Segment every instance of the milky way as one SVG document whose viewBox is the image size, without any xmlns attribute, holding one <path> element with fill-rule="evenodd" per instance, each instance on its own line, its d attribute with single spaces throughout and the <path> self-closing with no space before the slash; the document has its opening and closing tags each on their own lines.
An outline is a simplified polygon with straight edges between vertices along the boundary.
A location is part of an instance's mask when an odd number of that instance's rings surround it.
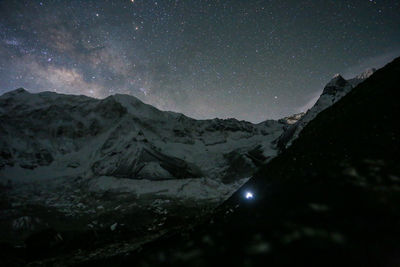
<svg viewBox="0 0 400 267">
<path fill-rule="evenodd" d="M 257 122 L 270 118 L 279 118 L 306 109 L 321 91 L 323 86 L 336 73 L 342 73 L 349 78 L 369 67 L 379 67 L 400 54 L 400 1 L 328 1 L 283 1 L 228 1 L 184 0 L 166 1 L 135 0 L 83 1 L 12 1 L 2 0 L 0 4 L 0 93 L 22 87 L 32 92 L 49 91 L 72 94 L 81 94 L 101 98 L 117 93 L 134 95 L 143 101 L 164 110 L 174 110 L 195 118 L 231 117 Z"/>
</svg>

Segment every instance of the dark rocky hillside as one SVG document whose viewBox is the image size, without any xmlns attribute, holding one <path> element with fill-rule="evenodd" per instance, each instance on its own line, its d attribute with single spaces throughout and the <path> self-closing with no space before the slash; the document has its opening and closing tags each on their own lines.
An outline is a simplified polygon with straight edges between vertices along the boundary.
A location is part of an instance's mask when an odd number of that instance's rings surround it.
<svg viewBox="0 0 400 267">
<path fill-rule="evenodd" d="M 133 265 L 154 266 L 158 265 L 187 266 L 266 266 L 287 265 L 298 266 L 302 264 L 324 266 L 400 266 L 400 128 L 397 123 L 400 112 L 400 57 L 375 73 L 335 104 L 321 113 L 305 127 L 293 145 L 259 171 L 256 175 L 219 208 L 212 217 L 204 218 L 203 222 L 148 244 L 139 251 L 95 262 L 100 265 Z M 253 191 L 254 199 L 245 199 L 243 194 L 248 191 Z"/>
</svg>

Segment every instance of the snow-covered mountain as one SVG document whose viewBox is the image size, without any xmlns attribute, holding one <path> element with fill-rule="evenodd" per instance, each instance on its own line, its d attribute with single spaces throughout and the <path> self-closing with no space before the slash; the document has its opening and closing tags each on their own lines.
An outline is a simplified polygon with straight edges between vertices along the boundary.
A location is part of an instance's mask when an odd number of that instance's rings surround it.
<svg viewBox="0 0 400 267">
<path fill-rule="evenodd" d="M 231 119 L 196 120 L 174 112 L 161 111 L 129 95 L 114 95 L 101 100 L 83 96 L 58 94 L 53 92 L 31 93 L 21 88 L 0 96 L 0 190 L 6 198 L 6 209 L 0 209 L 0 215 L 10 221 L 11 232 L 29 233 L 40 228 L 58 225 L 76 225 L 80 220 L 85 219 L 75 230 L 108 227 L 115 224 L 131 224 L 128 214 L 145 214 L 131 226 L 137 227 L 142 226 L 152 230 L 161 228 L 168 216 L 197 213 L 204 207 L 213 207 L 228 197 L 254 173 L 259 166 L 278 154 L 273 142 L 289 124 L 283 121 L 270 120 L 257 124 Z M 47 210 L 49 214 L 43 215 L 41 210 Z"/>
<path fill-rule="evenodd" d="M 4 176 L 12 168 L 20 168 L 33 170 L 56 165 L 85 176 L 109 176 L 133 179 L 147 179 L 154 180 L 208 177 L 218 178 L 224 175 L 223 170 L 230 166 L 226 156 L 233 151 L 245 153 L 256 145 L 263 145 L 262 157 L 267 158 L 275 155 L 275 150 L 268 145 L 283 131 L 285 123 L 271 120 L 255 125 L 248 122 L 231 119 L 195 120 L 178 113 L 161 111 L 142 102 L 133 96 L 123 95 L 114 95 L 101 100 L 81 96 L 65 95 L 48 92 L 32 94 L 23 89 L 18 89 L 0 96 L 1 144 L 0 167 Z"/>
<path fill-rule="evenodd" d="M 317 101 L 312 108 L 305 113 L 300 113 L 301 115 L 299 119 L 289 127 L 285 130 L 283 134 L 277 139 L 277 144 L 280 149 L 284 149 L 292 143 L 292 141 L 296 139 L 304 127 L 311 121 L 322 111 L 334 104 L 349 92 L 355 87 L 373 74 L 377 70 L 373 69 L 369 69 L 354 78 L 348 80 L 344 79 L 340 74 L 336 74 L 331 80 L 324 88 L 322 93 Z M 288 123 L 290 120 L 290 116 L 289 118 Z"/>
<path fill-rule="evenodd" d="M 400 57 L 377 72 L 334 105 L 321 113 L 305 127 L 297 140 L 283 153 L 264 167 L 247 183 L 205 220 L 151 243 L 128 256 L 124 254 L 102 261 L 90 261 L 85 265 L 118 263 L 113 266 L 125 266 L 127 262 L 143 266 L 232 266 L 399 266 L 400 236 L 399 226 L 400 222 L 400 167 L 399 163 L 400 139 L 400 128 L 397 121 L 400 108 Z M 326 93 L 331 93 L 347 84 L 336 77 L 333 88 L 327 88 Z M 251 200 L 243 197 L 249 192 L 253 192 L 255 197 Z"/>
<path fill-rule="evenodd" d="M 114 95 L 101 100 L 85 96 L 57 94 L 53 92 L 30 93 L 22 88 L 0 95 L 0 212 L 2 233 L 0 242 L 19 242 L 41 229 L 54 228 L 58 231 L 67 231 L 78 237 L 82 232 L 95 231 L 96 239 L 103 240 L 96 234 L 99 230 L 115 234 L 120 230 L 136 233 L 137 238 L 127 246 L 118 244 L 118 253 L 128 250 L 182 223 L 183 218 L 192 220 L 202 216 L 227 198 L 249 179 L 256 170 L 278 154 L 278 150 L 284 148 L 294 140 L 307 123 L 316 117 L 318 113 L 335 103 L 355 86 L 371 75 L 373 70 L 347 81 L 338 74 L 325 87 L 321 96 L 315 105 L 305 113 L 295 114 L 276 121 L 270 120 L 257 124 L 231 119 L 196 120 L 177 113 L 159 110 L 129 95 Z M 112 248 L 101 253 L 117 253 L 114 244 Z M 117 239 L 126 238 L 121 234 Z"/>
</svg>

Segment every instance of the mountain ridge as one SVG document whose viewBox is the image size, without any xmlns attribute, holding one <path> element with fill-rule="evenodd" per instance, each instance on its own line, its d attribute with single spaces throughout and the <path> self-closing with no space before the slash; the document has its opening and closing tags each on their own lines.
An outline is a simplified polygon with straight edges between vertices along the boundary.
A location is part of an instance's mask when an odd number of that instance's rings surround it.
<svg viewBox="0 0 400 267">
<path fill-rule="evenodd" d="M 134 262 L 141 266 L 167 266 L 186 265 L 207 266 L 211 263 L 217 265 L 223 264 L 261 266 L 269 265 L 274 266 L 302 265 L 309 266 L 398 266 L 400 210 L 398 204 L 399 197 L 400 170 L 398 162 L 400 148 L 399 131 L 396 119 L 399 112 L 400 57 L 378 71 L 333 105 L 323 111 L 305 127 L 293 144 L 261 169 L 210 216 L 198 223 L 150 243 L 141 249 L 128 254 L 90 261 L 85 266 L 95 263 L 105 265 L 111 262 L 118 267 Z M 254 198 L 247 198 L 249 191 Z"/>
<path fill-rule="evenodd" d="M 367 79 L 377 70 L 373 69 L 368 69 L 359 75 L 351 79 L 347 80 L 343 78 L 340 74 L 335 74 L 331 80 L 326 84 L 320 96 L 314 105 L 308 110 L 294 123 L 288 127 L 276 141 L 278 148 L 282 150 L 290 146 L 292 142 L 296 139 L 304 127 L 311 121 L 321 112 L 332 105 L 338 101 L 347 94 L 354 88 Z"/>
<path fill-rule="evenodd" d="M 182 224 L 182 216 L 196 220 L 229 197 L 259 169 L 278 155 L 279 143 L 282 137 L 294 129 L 300 132 L 296 125 L 306 126 L 313 118 L 306 114 L 295 114 L 276 121 L 269 120 L 256 124 L 235 119 L 222 119 L 196 120 L 179 113 L 162 111 L 132 96 L 119 94 L 100 99 L 74 95 L 64 95 L 53 92 L 30 93 L 20 88 L 0 96 L 0 190 L 4 199 L 0 199 L 0 203 L 4 208 L 0 213 L 5 219 L 5 234 L 0 241 L 20 244 L 21 240 L 36 240 L 31 234 L 53 226 L 52 233 L 70 238 L 71 246 L 75 247 L 80 235 L 90 235 L 100 244 L 111 232 L 121 242 L 130 235 L 119 235 L 115 229 L 136 233 L 140 229 L 139 237 L 148 238 L 155 233 L 159 234 Z M 352 90 L 353 86 L 340 76 L 328 83 L 311 113 L 314 117 Z M 93 237 L 91 231 L 102 231 L 101 237 Z M 292 135 L 290 141 L 296 140 L 298 135 Z M 109 250 L 109 254 L 114 255 L 117 251 Z"/>
</svg>

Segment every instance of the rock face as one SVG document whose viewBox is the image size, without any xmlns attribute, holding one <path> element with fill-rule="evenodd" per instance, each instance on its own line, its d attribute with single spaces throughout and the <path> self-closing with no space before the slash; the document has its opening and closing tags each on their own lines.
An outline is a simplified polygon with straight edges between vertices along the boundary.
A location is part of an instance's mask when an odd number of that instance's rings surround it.
<svg viewBox="0 0 400 267">
<path fill-rule="evenodd" d="M 281 121 L 282 121 L 288 124 L 289 125 L 295 124 L 298 121 L 305 115 L 305 112 L 300 112 L 302 113 L 293 114 L 293 115 L 282 118 Z"/>
<path fill-rule="evenodd" d="M 92 169 L 95 175 L 102 176 L 110 176 L 126 178 L 134 177 L 136 179 L 161 179 L 184 178 L 193 178 L 202 177 L 203 174 L 199 167 L 195 165 L 178 158 L 166 155 L 150 148 L 142 147 L 133 151 L 128 149 L 118 154 L 111 153 L 106 155 L 92 165 Z"/>
</svg>

